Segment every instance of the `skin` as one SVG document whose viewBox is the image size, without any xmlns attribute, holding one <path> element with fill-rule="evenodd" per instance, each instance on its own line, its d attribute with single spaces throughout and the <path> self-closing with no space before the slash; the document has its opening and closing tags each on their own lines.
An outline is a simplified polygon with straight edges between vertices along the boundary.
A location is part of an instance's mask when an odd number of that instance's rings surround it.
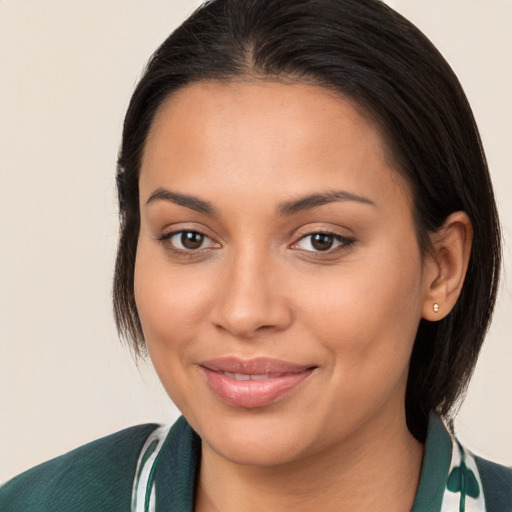
<svg viewBox="0 0 512 512">
<path fill-rule="evenodd" d="M 435 320 L 448 313 L 460 292 L 469 255 L 471 227 L 463 212 L 452 215 L 435 241 L 437 259 L 420 254 L 414 226 L 410 188 L 391 166 L 378 130 L 353 104 L 317 86 L 258 81 L 224 83 L 210 82 L 192 84 L 173 94 L 159 109 L 145 146 L 140 177 L 141 224 L 135 271 L 135 297 L 149 353 L 166 391 L 204 441 L 196 510 L 320 510 L 411 510 L 419 478 L 423 449 L 406 428 L 404 402 L 409 360 L 420 318 Z M 316 368 L 309 377 L 290 392 L 266 406 L 250 409 L 225 404 L 209 387 L 198 363 L 220 356 L 269 357 Z M 339 190 L 365 200 L 339 199 L 285 214 L 278 207 L 312 194 L 324 194 Z M 177 204 L 168 193 L 155 197 L 157 190 L 192 196 L 214 207 L 215 214 L 198 211 L 195 205 Z M 188 230 L 205 234 L 197 250 L 183 247 L 179 232 Z M 334 234 L 332 249 L 319 252 L 312 244 L 311 233 Z M 433 313 L 433 302 L 440 303 L 440 312 Z"/>
</svg>

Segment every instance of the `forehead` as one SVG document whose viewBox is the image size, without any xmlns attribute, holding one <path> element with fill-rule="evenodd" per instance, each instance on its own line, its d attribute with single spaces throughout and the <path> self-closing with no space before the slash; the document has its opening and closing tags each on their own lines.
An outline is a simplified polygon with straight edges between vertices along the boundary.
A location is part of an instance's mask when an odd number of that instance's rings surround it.
<svg viewBox="0 0 512 512">
<path fill-rule="evenodd" d="M 261 79 L 240 79 L 222 80 L 211 80 L 194 82 L 185 86 L 170 94 L 159 107 L 152 123 L 148 136 L 159 130 L 172 127 L 172 120 L 184 127 L 194 123 L 194 130 L 198 130 L 197 121 L 200 117 L 204 127 L 211 128 L 226 117 L 238 113 L 238 119 L 246 126 L 250 126 L 249 121 L 259 115 L 263 128 L 268 129 L 277 124 L 288 123 L 288 133 L 292 134 L 297 117 L 303 118 L 309 116 L 309 123 L 312 129 L 319 129 L 316 125 L 321 124 L 327 128 L 333 119 L 342 117 L 352 124 L 353 129 L 372 127 L 380 145 L 384 146 L 383 139 L 379 136 L 380 130 L 369 114 L 354 101 L 341 95 L 329 88 L 311 84 Z M 270 114 L 265 118 L 260 114 Z"/>
<path fill-rule="evenodd" d="M 296 190 L 297 194 L 306 193 L 308 188 L 319 186 L 322 181 L 325 189 L 335 185 L 330 182 L 342 177 L 347 188 L 378 187 L 375 174 L 408 190 L 400 176 L 389 165 L 384 142 L 377 127 L 354 103 L 323 87 L 303 84 L 259 81 L 214 81 L 193 83 L 173 93 L 163 102 L 155 117 L 145 146 L 141 170 L 141 186 L 156 179 L 172 182 L 174 188 L 192 179 L 203 179 L 217 187 L 219 179 L 232 188 L 237 184 L 242 188 L 263 186 L 269 180 L 282 179 L 282 183 L 299 182 L 304 190 Z M 360 184 L 365 176 L 366 184 Z"/>
</svg>

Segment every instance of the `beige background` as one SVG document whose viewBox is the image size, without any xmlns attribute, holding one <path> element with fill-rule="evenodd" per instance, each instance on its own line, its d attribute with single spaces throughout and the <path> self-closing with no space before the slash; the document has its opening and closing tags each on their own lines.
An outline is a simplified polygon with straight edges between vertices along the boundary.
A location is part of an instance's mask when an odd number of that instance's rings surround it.
<svg viewBox="0 0 512 512">
<path fill-rule="evenodd" d="M 115 162 L 124 110 L 147 57 L 198 2 L 190 0 L 87 0 L 0 0 L 0 457 L 0 482 L 28 467 L 88 441 L 130 425 L 149 421 L 170 422 L 178 415 L 147 366 L 136 369 L 127 350 L 119 345 L 110 313 L 111 277 L 117 233 L 113 182 Z M 450 61 L 465 87 L 480 126 L 492 170 L 504 226 L 506 271 L 498 310 L 467 399 L 457 421 L 459 435 L 473 450 L 512 465 L 512 371 L 512 350 L 510 340 L 512 309 L 512 200 L 511 144 L 512 140 L 512 0 L 396 0 L 391 3 L 425 31 Z"/>
</svg>

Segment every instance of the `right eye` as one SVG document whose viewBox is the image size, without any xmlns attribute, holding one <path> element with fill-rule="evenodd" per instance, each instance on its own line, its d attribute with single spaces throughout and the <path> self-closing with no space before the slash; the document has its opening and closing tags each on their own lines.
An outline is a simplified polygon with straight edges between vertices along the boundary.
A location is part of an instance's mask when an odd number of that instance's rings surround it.
<svg viewBox="0 0 512 512">
<path fill-rule="evenodd" d="M 221 246 L 203 233 L 192 230 L 180 230 L 163 235 L 160 239 L 170 245 L 172 249 L 182 252 L 186 252 L 195 251 L 208 248 L 215 248 Z"/>
</svg>

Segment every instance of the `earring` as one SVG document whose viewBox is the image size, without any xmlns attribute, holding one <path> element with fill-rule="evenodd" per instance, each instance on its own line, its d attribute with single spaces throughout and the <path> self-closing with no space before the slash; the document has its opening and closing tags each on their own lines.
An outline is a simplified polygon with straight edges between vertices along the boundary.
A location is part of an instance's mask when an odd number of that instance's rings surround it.
<svg viewBox="0 0 512 512">
<path fill-rule="evenodd" d="M 436 314 L 439 311 L 440 307 L 438 303 L 434 303 L 433 308 L 433 310 Z"/>
</svg>

